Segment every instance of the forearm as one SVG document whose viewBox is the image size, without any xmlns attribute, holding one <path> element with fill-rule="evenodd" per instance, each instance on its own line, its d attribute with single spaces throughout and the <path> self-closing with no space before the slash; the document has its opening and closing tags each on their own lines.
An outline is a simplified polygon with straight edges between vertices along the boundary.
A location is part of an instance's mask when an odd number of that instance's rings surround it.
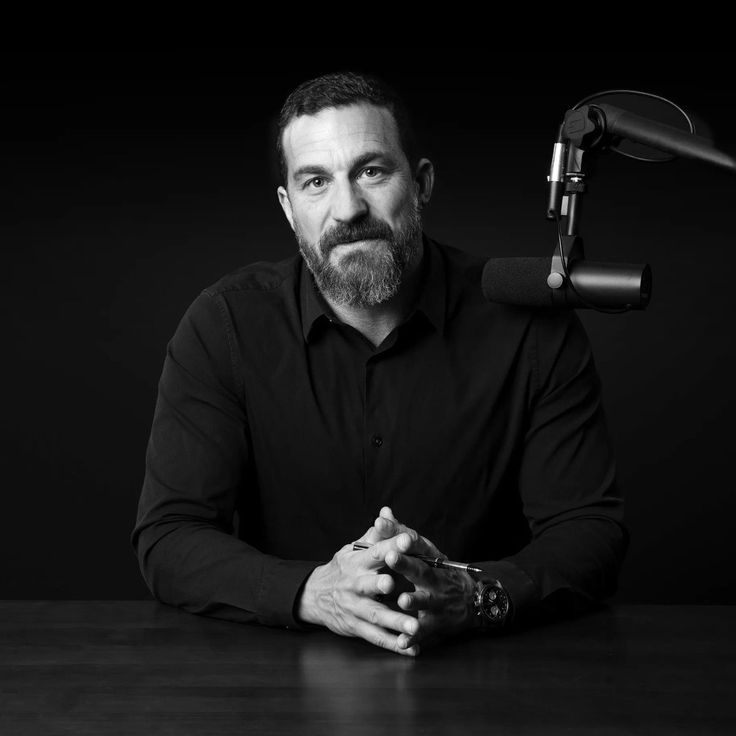
<svg viewBox="0 0 736 736">
<path fill-rule="evenodd" d="M 265 554 L 232 535 L 233 518 L 240 499 L 257 491 L 249 485 L 250 438 L 245 399 L 239 379 L 242 369 L 233 363 L 232 328 L 217 300 L 204 293 L 189 307 L 167 349 L 146 457 L 146 473 L 131 541 L 137 553 L 144 578 L 154 595 L 160 600 L 192 612 L 238 621 L 278 625 L 295 625 L 293 607 L 299 587 L 317 563 L 286 560 Z M 239 513 L 249 513 L 250 507 L 243 503 Z"/>
<path fill-rule="evenodd" d="M 516 554 L 501 561 L 489 561 L 476 563 L 488 576 L 497 578 L 507 588 L 518 617 L 522 618 L 544 610 L 574 611 L 605 599 L 616 591 L 618 574 L 626 551 L 628 538 L 625 529 L 616 521 L 602 517 L 580 517 L 563 522 L 547 529 Z"/>
<path fill-rule="evenodd" d="M 531 396 L 527 430 L 519 470 L 519 490 L 532 537 L 530 544 L 505 560 L 531 581 L 534 592 L 520 604 L 519 610 L 559 608 L 573 610 L 611 595 L 616 590 L 617 578 L 627 546 L 627 535 L 623 522 L 623 496 L 616 482 L 615 460 L 604 416 L 600 383 L 587 337 L 578 318 L 569 314 L 563 319 L 549 315 L 539 315 L 534 332 L 536 339 L 531 359 L 536 369 L 535 392 Z"/>
<path fill-rule="evenodd" d="M 293 614 L 299 588 L 317 563 L 309 561 L 286 560 L 263 553 L 214 525 L 203 521 L 179 519 L 175 521 L 160 522 L 138 533 L 134 540 L 143 576 L 154 596 L 161 601 L 194 613 L 246 623 L 257 623 L 276 626 L 299 626 Z"/>
</svg>

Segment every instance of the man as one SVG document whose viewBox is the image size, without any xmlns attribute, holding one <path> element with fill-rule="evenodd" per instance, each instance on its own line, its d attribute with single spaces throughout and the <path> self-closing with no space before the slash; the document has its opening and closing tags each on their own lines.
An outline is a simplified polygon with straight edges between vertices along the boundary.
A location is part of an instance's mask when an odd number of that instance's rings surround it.
<svg viewBox="0 0 736 736">
<path fill-rule="evenodd" d="M 483 260 L 425 238 L 420 217 L 433 192 L 434 172 L 431 161 L 417 156 L 408 117 L 400 100 L 378 80 L 354 74 L 335 74 L 308 81 L 292 93 L 282 109 L 278 141 L 283 180 L 277 196 L 297 239 L 301 255 L 278 263 L 258 263 L 236 271 L 203 292 L 186 313 L 168 347 L 147 456 L 147 468 L 133 540 L 146 581 L 157 598 L 193 612 L 239 621 L 296 627 L 321 626 L 412 657 L 433 640 L 475 628 L 499 629 L 546 609 L 599 599 L 613 592 L 626 541 L 595 369 L 587 340 L 575 315 L 543 313 L 485 303 L 479 289 Z M 480 572 L 430 566 L 416 554 L 471 562 Z M 369 548 L 354 550 L 356 539 Z"/>
</svg>

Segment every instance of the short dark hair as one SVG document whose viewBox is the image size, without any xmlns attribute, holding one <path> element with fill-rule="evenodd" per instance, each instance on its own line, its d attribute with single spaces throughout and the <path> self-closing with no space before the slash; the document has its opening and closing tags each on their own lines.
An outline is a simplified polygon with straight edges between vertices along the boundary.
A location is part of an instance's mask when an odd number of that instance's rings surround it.
<svg viewBox="0 0 736 736">
<path fill-rule="evenodd" d="M 375 76 L 348 71 L 323 75 L 305 82 L 300 85 L 288 96 L 281 109 L 278 119 L 278 127 L 276 144 L 280 173 L 284 184 L 287 183 L 288 172 L 283 149 L 283 131 L 293 119 L 305 115 L 314 115 L 324 109 L 346 106 L 363 102 L 386 108 L 391 112 L 396 122 L 399 135 L 399 142 L 413 170 L 418 160 L 416 139 L 408 108 L 397 92 L 384 81 Z"/>
</svg>

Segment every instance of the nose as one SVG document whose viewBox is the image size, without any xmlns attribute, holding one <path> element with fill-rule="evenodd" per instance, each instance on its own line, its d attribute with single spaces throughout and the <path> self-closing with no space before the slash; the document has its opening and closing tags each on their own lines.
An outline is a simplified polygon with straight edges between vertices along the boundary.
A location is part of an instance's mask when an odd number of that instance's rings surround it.
<svg viewBox="0 0 736 736">
<path fill-rule="evenodd" d="M 353 182 L 348 180 L 337 184 L 333 189 L 333 195 L 331 205 L 331 212 L 332 216 L 336 221 L 343 222 L 349 222 L 366 214 L 368 210 L 368 206 L 359 187 Z"/>
</svg>

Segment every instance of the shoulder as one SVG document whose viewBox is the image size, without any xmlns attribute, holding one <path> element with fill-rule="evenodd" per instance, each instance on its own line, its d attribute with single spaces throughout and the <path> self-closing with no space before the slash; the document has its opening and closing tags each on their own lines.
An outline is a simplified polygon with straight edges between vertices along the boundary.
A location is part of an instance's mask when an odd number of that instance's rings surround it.
<svg viewBox="0 0 736 736">
<path fill-rule="evenodd" d="M 577 364 L 590 361 L 590 348 L 587 335 L 579 318 L 574 310 L 505 304 L 488 300 L 482 290 L 482 274 L 489 257 L 468 252 L 433 241 L 437 253 L 443 261 L 446 275 L 447 295 L 446 315 L 451 330 L 467 344 L 484 346 L 490 356 L 510 352 L 524 357 L 542 372 L 549 371 L 564 358 Z"/>
<path fill-rule="evenodd" d="M 277 262 L 259 261 L 233 270 L 202 290 L 190 308 L 189 314 L 201 327 L 201 333 L 219 331 L 227 341 L 234 353 L 242 350 L 246 344 L 262 345 L 274 340 L 274 335 L 281 335 L 285 341 L 300 334 L 301 317 L 300 294 L 302 275 L 302 256 L 298 254 Z"/>
<path fill-rule="evenodd" d="M 497 328 L 502 326 L 518 331 L 526 331 L 539 315 L 538 310 L 533 308 L 490 301 L 484 295 L 482 285 L 483 270 L 488 262 L 489 257 L 437 242 L 432 242 L 443 263 L 447 290 L 447 317 L 459 319 L 469 318 L 473 321 L 482 320 L 481 324 L 493 325 Z"/>
<path fill-rule="evenodd" d="M 277 292 L 286 288 L 293 287 L 298 277 L 301 256 L 297 254 L 286 259 L 276 262 L 259 261 L 236 269 L 226 274 L 209 286 L 203 289 L 203 293 L 210 297 L 239 293 L 265 294 L 271 292 Z"/>
<path fill-rule="evenodd" d="M 296 308 L 301 256 L 297 255 L 277 262 L 260 261 L 240 267 L 226 274 L 202 290 L 185 311 L 177 331 L 178 335 L 191 335 L 203 342 L 211 341 L 218 333 L 231 339 L 235 332 L 260 331 L 276 315 L 291 315 Z"/>
<path fill-rule="evenodd" d="M 479 284 L 483 268 L 487 261 L 487 257 L 469 252 L 432 239 L 431 243 L 442 259 L 449 279 L 455 280 L 467 285 Z"/>
</svg>

